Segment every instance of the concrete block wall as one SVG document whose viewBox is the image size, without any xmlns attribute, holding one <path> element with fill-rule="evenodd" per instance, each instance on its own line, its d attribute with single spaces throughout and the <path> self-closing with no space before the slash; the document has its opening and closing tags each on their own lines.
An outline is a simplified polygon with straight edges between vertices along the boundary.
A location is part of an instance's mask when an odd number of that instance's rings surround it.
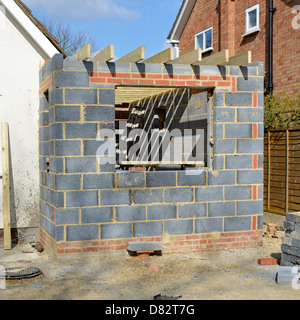
<svg viewBox="0 0 300 320">
<path fill-rule="evenodd" d="M 146 240 L 163 241 L 163 252 L 170 252 L 251 247 L 262 244 L 263 184 L 263 172 L 259 159 L 263 153 L 263 76 L 260 72 L 260 64 L 243 67 L 194 66 L 178 65 L 84 62 L 64 58 L 57 54 L 40 72 L 40 217 L 41 239 L 46 249 L 55 255 L 77 253 L 125 250 L 128 241 Z M 178 88 L 183 87 L 214 91 L 208 138 L 211 145 L 210 162 L 204 172 L 193 171 L 124 172 L 115 172 L 114 164 L 99 164 L 96 154 L 103 141 L 97 140 L 97 132 L 103 128 L 114 128 L 115 114 L 114 103 L 115 85 L 160 85 Z M 115 149 L 111 148 L 110 153 L 101 157 L 115 158 Z"/>
</svg>

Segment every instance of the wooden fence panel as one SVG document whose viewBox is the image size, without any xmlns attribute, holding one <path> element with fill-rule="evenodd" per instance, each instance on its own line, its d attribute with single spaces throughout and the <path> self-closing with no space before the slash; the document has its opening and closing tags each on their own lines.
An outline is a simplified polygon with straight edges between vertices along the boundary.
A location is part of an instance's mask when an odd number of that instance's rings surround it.
<svg viewBox="0 0 300 320">
<path fill-rule="evenodd" d="M 271 131 L 266 131 L 264 141 L 264 210 L 285 215 L 288 211 L 300 211 L 300 128 L 294 128 L 294 129 Z"/>
</svg>

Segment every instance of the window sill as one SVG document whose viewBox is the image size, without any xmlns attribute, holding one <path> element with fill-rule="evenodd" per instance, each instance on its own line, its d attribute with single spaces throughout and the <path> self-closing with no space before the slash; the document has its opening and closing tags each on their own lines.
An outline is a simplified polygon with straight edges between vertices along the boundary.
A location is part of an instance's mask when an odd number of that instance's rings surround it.
<svg viewBox="0 0 300 320">
<path fill-rule="evenodd" d="M 252 34 L 258 32 L 262 31 L 261 30 L 260 28 L 255 28 L 255 29 L 247 31 L 246 33 L 241 36 L 242 37 L 244 37 Z"/>
<path fill-rule="evenodd" d="M 209 48 L 202 51 L 202 53 L 204 53 L 209 52 L 215 50 L 213 48 Z"/>
</svg>

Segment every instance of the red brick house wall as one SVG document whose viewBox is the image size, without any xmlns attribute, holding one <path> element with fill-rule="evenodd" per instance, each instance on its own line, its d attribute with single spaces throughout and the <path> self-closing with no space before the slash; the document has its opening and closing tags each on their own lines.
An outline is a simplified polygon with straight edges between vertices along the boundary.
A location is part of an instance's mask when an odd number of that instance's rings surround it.
<svg viewBox="0 0 300 320">
<path fill-rule="evenodd" d="M 195 5 L 180 39 L 179 47 L 181 55 L 195 49 L 195 35 L 200 32 L 210 27 L 213 27 L 213 51 L 203 54 L 206 56 L 220 51 L 225 49 L 229 49 L 230 57 L 249 50 L 252 51 L 252 62 L 263 61 L 265 64 L 266 77 L 268 72 L 267 68 L 268 58 L 268 0 L 198 0 Z M 293 13 L 292 10 L 295 6 L 300 4 L 300 0 L 274 0 L 274 7 L 277 9 L 274 18 L 274 92 L 285 90 L 289 93 L 294 94 L 300 92 L 300 29 L 293 29 L 292 22 L 299 13 Z M 261 31 L 245 36 L 246 14 L 246 9 L 256 4 L 260 4 L 260 22 L 259 26 Z M 298 22 L 300 25 L 300 18 Z"/>
</svg>

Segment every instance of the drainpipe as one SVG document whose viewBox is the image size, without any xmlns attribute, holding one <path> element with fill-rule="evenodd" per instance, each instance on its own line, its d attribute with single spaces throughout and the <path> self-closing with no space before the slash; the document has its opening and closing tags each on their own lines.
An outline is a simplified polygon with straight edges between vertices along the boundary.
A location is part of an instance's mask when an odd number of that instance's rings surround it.
<svg viewBox="0 0 300 320">
<path fill-rule="evenodd" d="M 267 90 L 270 95 L 271 93 L 272 95 L 274 86 L 273 81 L 273 17 L 276 11 L 276 8 L 273 7 L 273 0 L 268 0 L 269 2 L 268 8 L 269 18 L 269 37 L 268 56 L 268 85 Z"/>
</svg>

